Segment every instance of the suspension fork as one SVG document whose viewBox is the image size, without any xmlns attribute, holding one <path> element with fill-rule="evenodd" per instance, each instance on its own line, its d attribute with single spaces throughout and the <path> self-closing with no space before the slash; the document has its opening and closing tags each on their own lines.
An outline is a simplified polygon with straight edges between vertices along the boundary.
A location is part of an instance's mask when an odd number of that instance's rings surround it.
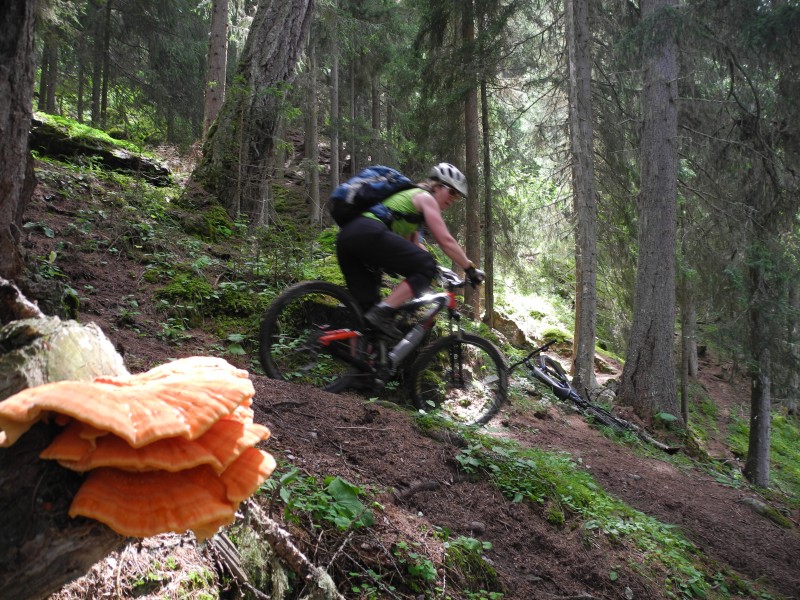
<svg viewBox="0 0 800 600">
<path fill-rule="evenodd" d="M 449 357 L 450 361 L 451 379 L 453 384 L 463 385 L 464 381 L 463 370 L 463 362 L 462 358 L 463 354 L 462 344 L 452 344 L 450 347 Z"/>
</svg>

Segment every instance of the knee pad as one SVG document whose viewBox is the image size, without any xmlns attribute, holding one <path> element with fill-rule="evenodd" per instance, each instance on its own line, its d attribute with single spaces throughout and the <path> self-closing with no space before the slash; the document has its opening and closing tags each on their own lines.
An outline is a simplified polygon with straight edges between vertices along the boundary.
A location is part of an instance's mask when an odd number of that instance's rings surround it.
<svg viewBox="0 0 800 600">
<path fill-rule="evenodd" d="M 415 296 L 419 296 L 426 292 L 429 288 L 433 278 L 436 273 L 436 265 L 432 256 L 427 255 L 426 260 L 422 261 L 417 271 L 406 278 L 406 280 L 414 292 Z"/>
</svg>

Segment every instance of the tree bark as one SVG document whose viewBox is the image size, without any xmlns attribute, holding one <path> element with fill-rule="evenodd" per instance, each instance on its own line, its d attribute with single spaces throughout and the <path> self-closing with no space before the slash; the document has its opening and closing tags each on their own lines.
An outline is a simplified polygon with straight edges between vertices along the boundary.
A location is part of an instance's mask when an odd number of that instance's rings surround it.
<svg viewBox="0 0 800 600">
<path fill-rule="evenodd" d="M 494 327 L 494 230 L 492 176 L 490 145 L 490 131 L 487 84 L 485 77 L 481 79 L 481 111 L 483 144 L 484 190 L 484 253 L 483 269 L 486 274 L 486 280 L 484 286 L 484 322 L 490 327 Z"/>
<path fill-rule="evenodd" d="M 330 189 L 334 190 L 339 184 L 340 167 L 339 160 L 340 153 L 339 130 L 340 126 L 339 113 L 339 51 L 338 22 L 335 15 L 331 24 L 331 47 L 330 51 L 331 57 L 330 100 Z M 338 2 L 334 1 L 334 8 L 338 7 Z"/>
<path fill-rule="evenodd" d="M 309 59 L 309 81 L 307 102 L 308 124 L 306 135 L 305 151 L 307 165 L 309 194 L 311 201 L 311 209 L 310 220 L 313 225 L 320 226 L 322 217 L 320 195 L 319 164 L 320 164 L 319 147 L 317 89 L 318 67 L 317 63 L 316 46 L 314 36 L 310 36 L 308 53 Z"/>
<path fill-rule="evenodd" d="M 350 82 L 349 80 L 350 110 L 350 153 L 350 176 L 355 175 L 358 171 L 360 167 L 358 156 L 358 148 L 356 132 L 356 124 L 358 113 L 357 108 L 358 96 L 357 98 L 356 75 L 355 60 L 351 60 L 349 66 Z"/>
<path fill-rule="evenodd" d="M 44 36 L 44 43 L 42 51 L 42 55 L 38 105 L 38 109 L 51 114 L 55 114 L 56 110 L 56 97 L 55 93 L 58 71 L 58 57 L 59 37 L 56 29 L 49 29 Z"/>
<path fill-rule="evenodd" d="M 34 43 L 34 18 L 36 2 L 32 0 L 3 0 L 0 4 L 0 86 L 0 277 L 17 280 L 22 274 L 24 265 L 22 255 L 18 246 L 23 213 L 31 197 L 35 183 L 32 158 L 28 148 L 28 138 L 32 116 L 31 106 L 35 75 L 33 59 Z"/>
<path fill-rule="evenodd" d="M 593 143 L 593 121 L 591 95 L 591 62 L 588 0 L 565 0 L 569 63 L 569 115 L 572 162 L 573 208 L 576 228 L 575 233 L 575 272 L 576 276 L 574 336 L 573 341 L 573 385 L 585 398 L 588 391 L 596 386 L 594 367 L 596 323 L 596 280 L 597 260 L 596 237 L 596 196 L 594 176 Z"/>
<path fill-rule="evenodd" d="M 468 257 L 477 263 L 481 262 L 480 202 L 479 187 L 479 138 L 478 95 L 477 82 L 473 75 L 466 74 L 471 78 L 465 98 L 465 141 L 466 175 L 470 192 L 466 200 L 466 227 L 464 248 Z M 472 47 L 475 41 L 475 32 L 473 0 L 466 0 L 462 6 L 462 42 L 465 47 Z M 470 307 L 473 319 L 480 319 L 480 288 L 467 286 L 464 295 L 464 307 Z M 474 62 L 474 56 L 468 56 L 464 64 L 465 72 L 469 70 L 469 65 Z"/>
<path fill-rule="evenodd" d="M 698 370 L 696 335 L 696 309 L 694 296 L 687 282 L 684 288 L 684 293 L 681 305 L 681 409 L 685 424 L 688 424 L 688 408 L 690 400 L 689 393 L 689 383 L 696 378 Z"/>
<path fill-rule="evenodd" d="M 767 317 L 759 306 L 750 308 L 752 356 L 750 372 L 751 386 L 751 403 L 748 451 L 743 473 L 751 483 L 765 488 L 769 486 L 771 419 L 771 359 L 770 336 L 765 335 L 771 328 Z M 754 290 L 763 289 L 765 281 L 761 266 L 757 264 L 751 267 L 751 285 Z M 753 304 L 758 305 L 760 300 L 754 297 Z"/>
<path fill-rule="evenodd" d="M 223 206 L 233 215 L 247 214 L 256 224 L 262 224 L 269 212 L 270 182 L 274 165 L 274 137 L 285 85 L 291 81 L 311 19 L 314 0 L 260 0 L 252 25 L 235 74 L 236 86 L 228 91 L 215 125 L 210 130 L 204 146 L 204 156 L 192 175 L 192 182 L 219 199 Z"/>
<path fill-rule="evenodd" d="M 219 112 L 224 100 L 226 85 L 227 61 L 228 13 L 228 0 L 213 0 L 211 18 L 209 48 L 207 63 L 206 88 L 204 103 L 203 133 L 206 134 Z"/>
<path fill-rule="evenodd" d="M 100 102 L 99 122 L 102 129 L 107 125 L 108 104 L 108 95 L 111 72 L 111 23 L 113 0 L 105 0 L 105 16 L 103 22 L 102 67 L 102 80 Z"/>
<path fill-rule="evenodd" d="M 65 584 L 86 574 L 92 565 L 123 544 L 126 539 L 101 523 L 82 518 L 72 519 L 67 515 L 70 503 L 81 483 L 81 476 L 50 461 L 40 460 L 37 455 L 49 444 L 60 429 L 51 424 L 39 423 L 30 430 L 12 447 L 0 449 L 0 569 L 0 597 L 18 600 L 39 600 L 56 591 Z"/>
<path fill-rule="evenodd" d="M 796 280 L 788 283 L 789 289 L 789 318 L 787 328 L 787 344 L 790 364 L 800 365 L 800 286 Z M 787 409 L 796 414 L 800 400 L 800 369 L 794 368 L 789 370 L 786 386 L 786 399 Z"/>
<path fill-rule="evenodd" d="M 89 0 L 87 12 L 92 32 L 92 75 L 91 108 L 90 122 L 93 127 L 100 127 L 103 54 L 102 50 L 103 28 L 103 20 L 101 17 L 101 0 Z"/>
<path fill-rule="evenodd" d="M 371 126 L 374 131 L 379 133 L 381 126 L 380 93 L 379 78 L 377 72 L 371 76 Z"/>
<path fill-rule="evenodd" d="M 635 412 L 646 421 L 650 421 L 653 415 L 662 412 L 680 416 L 673 360 L 675 305 L 675 254 L 677 203 L 677 167 L 678 161 L 677 106 L 678 53 L 674 18 L 670 11 L 675 5 L 675 0 L 648 0 L 641 3 L 643 25 L 649 33 L 643 46 L 644 76 L 642 99 L 643 127 L 641 146 L 641 188 L 638 208 L 639 244 L 633 320 L 622 378 L 621 400 L 634 408 Z"/>
</svg>

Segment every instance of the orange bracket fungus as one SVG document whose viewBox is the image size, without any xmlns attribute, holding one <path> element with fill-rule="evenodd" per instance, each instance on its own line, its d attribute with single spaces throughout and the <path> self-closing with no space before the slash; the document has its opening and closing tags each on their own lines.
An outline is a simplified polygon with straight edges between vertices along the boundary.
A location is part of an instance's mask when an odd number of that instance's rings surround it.
<svg viewBox="0 0 800 600">
<path fill-rule="evenodd" d="M 255 391 L 246 371 L 237 369 L 222 359 L 207 357 L 191 357 L 162 365 L 142 374 L 109 378 L 98 378 L 91 382 L 61 381 L 23 390 L 0 404 L 0 447 L 9 446 L 42 417 L 44 411 L 59 413 L 122 437 L 135 448 L 159 439 L 181 436 L 187 439 L 195 439 L 205 432 L 220 418 L 230 413 L 242 403 L 249 403 Z"/>
<path fill-rule="evenodd" d="M 11 445 L 41 418 L 51 418 L 66 426 L 39 456 L 76 471 L 89 473 L 71 504 L 69 516 L 85 516 L 101 521 L 120 534 L 136 537 L 192 530 L 200 540 L 211 536 L 222 526 L 232 523 L 239 504 L 257 490 L 276 466 L 271 455 L 254 447 L 269 437 L 269 429 L 253 422 L 250 406 L 254 389 L 247 373 L 216 357 L 192 357 L 173 361 L 137 375 L 98 378 L 91 382 L 60 381 L 24 390 L 0 403 L 0 447 Z"/>
</svg>

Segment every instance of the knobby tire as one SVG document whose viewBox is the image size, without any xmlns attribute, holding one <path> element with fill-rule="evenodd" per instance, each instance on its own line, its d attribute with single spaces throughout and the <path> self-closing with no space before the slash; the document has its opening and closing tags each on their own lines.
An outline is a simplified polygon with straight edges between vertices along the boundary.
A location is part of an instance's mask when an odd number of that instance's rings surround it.
<svg viewBox="0 0 800 600">
<path fill-rule="evenodd" d="M 507 398 L 508 376 L 504 360 L 498 349 L 489 341 L 476 335 L 462 332 L 436 340 L 422 352 L 410 369 L 409 384 L 413 402 L 418 409 L 428 411 L 438 411 L 454 421 L 469 425 L 482 425 L 488 422 L 498 411 Z"/>
<path fill-rule="evenodd" d="M 364 375 L 358 369 L 323 346 L 318 338 L 327 331 L 345 329 L 364 332 L 365 322 L 362 313 L 350 293 L 340 286 L 322 281 L 310 281 L 296 284 L 288 288 L 277 297 L 264 314 L 259 331 L 259 358 L 265 373 L 271 378 L 309 385 L 334 393 L 340 392 L 354 382 L 356 377 Z M 363 354 L 366 343 L 363 336 L 349 340 L 336 342 L 338 353 Z"/>
</svg>

